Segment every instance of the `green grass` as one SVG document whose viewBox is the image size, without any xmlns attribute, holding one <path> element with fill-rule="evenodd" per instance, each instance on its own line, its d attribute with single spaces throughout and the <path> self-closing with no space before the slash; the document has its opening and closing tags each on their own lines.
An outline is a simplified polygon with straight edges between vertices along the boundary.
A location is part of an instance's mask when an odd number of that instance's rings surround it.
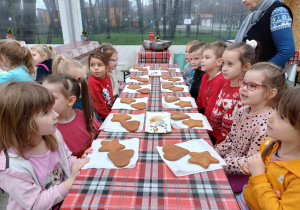
<svg viewBox="0 0 300 210">
<path fill-rule="evenodd" d="M 107 39 L 105 33 L 99 34 L 90 34 L 90 41 L 98 41 L 100 44 L 104 42 L 108 42 L 114 45 L 141 45 L 144 40 L 148 40 L 150 31 L 149 29 L 142 34 L 139 32 L 123 32 L 119 33 L 111 32 L 110 39 Z M 204 43 L 208 43 L 216 41 L 223 41 L 230 37 L 235 37 L 237 32 L 232 30 L 231 33 L 228 31 L 214 31 L 212 34 L 211 30 L 200 30 L 197 39 Z M 190 41 L 196 39 L 196 31 L 191 31 L 191 37 L 186 37 L 186 31 L 177 31 L 173 40 L 168 37 L 163 37 L 161 34 L 161 39 L 172 40 L 172 45 L 184 45 Z M 51 44 L 63 44 L 63 36 L 56 36 L 52 37 Z M 47 36 L 39 36 L 40 40 L 40 43 L 47 43 Z M 38 43 L 38 39 L 36 39 L 36 43 Z"/>
</svg>

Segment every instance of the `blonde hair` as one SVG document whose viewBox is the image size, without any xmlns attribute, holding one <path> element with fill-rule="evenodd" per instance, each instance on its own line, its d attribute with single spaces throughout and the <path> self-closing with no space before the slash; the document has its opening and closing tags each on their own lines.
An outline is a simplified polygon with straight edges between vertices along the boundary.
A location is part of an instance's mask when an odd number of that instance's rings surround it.
<svg viewBox="0 0 300 210">
<path fill-rule="evenodd" d="M 102 43 L 99 48 L 97 48 L 95 52 L 91 54 L 90 53 L 89 62 L 89 67 L 90 65 L 90 59 L 92 58 L 96 58 L 102 61 L 106 67 L 109 67 L 109 60 L 114 53 L 117 53 L 116 49 L 114 48 L 112 44 L 108 43 Z M 110 72 L 112 70 L 108 68 Z"/>
<path fill-rule="evenodd" d="M 53 61 L 52 68 L 52 73 L 55 74 L 69 74 L 74 76 L 77 78 L 86 78 L 88 73 L 88 70 L 86 66 L 82 65 L 79 61 L 67 58 L 63 58 L 65 57 L 60 54 L 57 54 L 54 59 Z"/>
<path fill-rule="evenodd" d="M 24 46 L 21 46 L 21 45 L 18 41 L 14 40 L 7 39 L 4 39 L 0 40 L 0 60 L 2 59 L 1 56 L 2 56 L 8 59 L 8 62 L 10 70 L 17 67 L 18 66 L 26 66 L 30 74 L 34 74 L 35 72 L 34 61 L 32 56 L 28 48 Z"/>
<path fill-rule="evenodd" d="M 215 42 L 207 44 L 206 44 L 204 48 L 204 50 L 210 50 L 208 49 L 212 50 L 217 58 L 222 58 L 222 56 L 226 48 L 226 45 L 224 43 L 220 42 Z"/>
<path fill-rule="evenodd" d="M 53 107 L 55 100 L 51 92 L 38 83 L 30 82 L 9 82 L 11 83 L 6 83 L 0 86 L 0 127 L 0 151 L 12 147 L 16 148 L 18 155 L 24 158 L 24 148 L 28 146 L 32 147 L 36 146 L 34 142 L 34 137 L 38 132 L 37 126 L 35 122 L 35 116 L 41 112 L 45 112 Z M 55 151 L 58 147 L 58 143 L 54 135 L 43 136 L 47 146 L 51 151 Z"/>
<path fill-rule="evenodd" d="M 54 59 L 53 58 L 55 54 L 55 51 L 52 46 L 42 45 L 44 44 L 39 44 L 37 45 L 36 45 L 32 47 L 31 46 L 31 50 L 36 50 L 40 55 L 41 57 L 44 54 L 46 54 L 47 58 L 46 56 L 46 60 L 50 59 Z"/>
<path fill-rule="evenodd" d="M 244 42 L 238 42 L 236 43 L 230 44 L 226 49 L 226 51 L 237 51 L 239 54 L 239 59 L 243 65 L 250 63 L 252 66 L 255 62 L 256 64 L 259 60 L 260 52 L 260 48 L 258 47 L 254 48 Z"/>
</svg>

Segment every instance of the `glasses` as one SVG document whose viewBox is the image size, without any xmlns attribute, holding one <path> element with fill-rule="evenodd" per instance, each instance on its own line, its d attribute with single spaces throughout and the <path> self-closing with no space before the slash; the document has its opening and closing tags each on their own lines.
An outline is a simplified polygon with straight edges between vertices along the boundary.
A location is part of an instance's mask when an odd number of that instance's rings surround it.
<svg viewBox="0 0 300 210">
<path fill-rule="evenodd" d="M 110 61 L 117 62 L 118 60 L 118 58 L 114 59 L 109 59 Z"/>
<path fill-rule="evenodd" d="M 251 91 L 253 91 L 258 87 L 268 87 L 264 85 L 260 85 L 252 82 L 246 83 L 243 79 L 239 79 L 238 81 L 240 88 L 243 88 L 246 84 L 247 89 Z"/>
</svg>

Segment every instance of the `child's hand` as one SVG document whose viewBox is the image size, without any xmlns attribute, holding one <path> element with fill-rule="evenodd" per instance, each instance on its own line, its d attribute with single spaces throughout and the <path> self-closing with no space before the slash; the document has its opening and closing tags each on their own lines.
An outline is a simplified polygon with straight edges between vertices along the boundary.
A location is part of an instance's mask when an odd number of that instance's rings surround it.
<svg viewBox="0 0 300 210">
<path fill-rule="evenodd" d="M 251 175 L 249 170 L 247 162 L 245 162 L 242 166 L 242 170 L 244 174 L 249 175 Z"/>
<path fill-rule="evenodd" d="M 87 157 L 88 154 L 92 154 L 93 150 L 93 148 L 91 147 L 86 150 L 85 151 L 81 158 L 82 158 L 82 159 Z"/>
<path fill-rule="evenodd" d="M 262 153 L 258 153 L 252 156 L 247 159 L 247 166 L 249 170 L 249 171 L 253 177 L 254 176 L 259 175 L 265 173 L 265 165 L 262 159 L 261 154 Z"/>
</svg>

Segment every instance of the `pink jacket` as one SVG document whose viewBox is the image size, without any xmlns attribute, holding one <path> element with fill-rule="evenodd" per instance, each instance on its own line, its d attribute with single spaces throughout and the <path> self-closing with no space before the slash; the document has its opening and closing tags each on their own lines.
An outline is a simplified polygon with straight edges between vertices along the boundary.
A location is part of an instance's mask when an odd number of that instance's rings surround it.
<svg viewBox="0 0 300 210">
<path fill-rule="evenodd" d="M 9 168 L 5 169 L 6 165 L 6 157 L 3 151 L 0 154 L 0 188 L 9 193 L 9 200 L 8 204 L 7 209 L 17 210 L 22 209 L 52 209 L 52 207 L 58 203 L 62 202 L 67 195 L 68 191 L 63 183 L 55 186 L 47 190 L 43 191 L 38 181 L 37 177 L 31 164 L 27 160 L 12 153 L 9 153 L 10 150 L 8 150 L 9 162 Z M 71 169 L 77 158 L 71 155 L 71 153 L 65 144 L 61 135 L 57 130 L 55 134 L 59 143 L 59 151 L 61 156 L 62 166 L 65 175 L 64 180 L 70 177 Z"/>
</svg>

